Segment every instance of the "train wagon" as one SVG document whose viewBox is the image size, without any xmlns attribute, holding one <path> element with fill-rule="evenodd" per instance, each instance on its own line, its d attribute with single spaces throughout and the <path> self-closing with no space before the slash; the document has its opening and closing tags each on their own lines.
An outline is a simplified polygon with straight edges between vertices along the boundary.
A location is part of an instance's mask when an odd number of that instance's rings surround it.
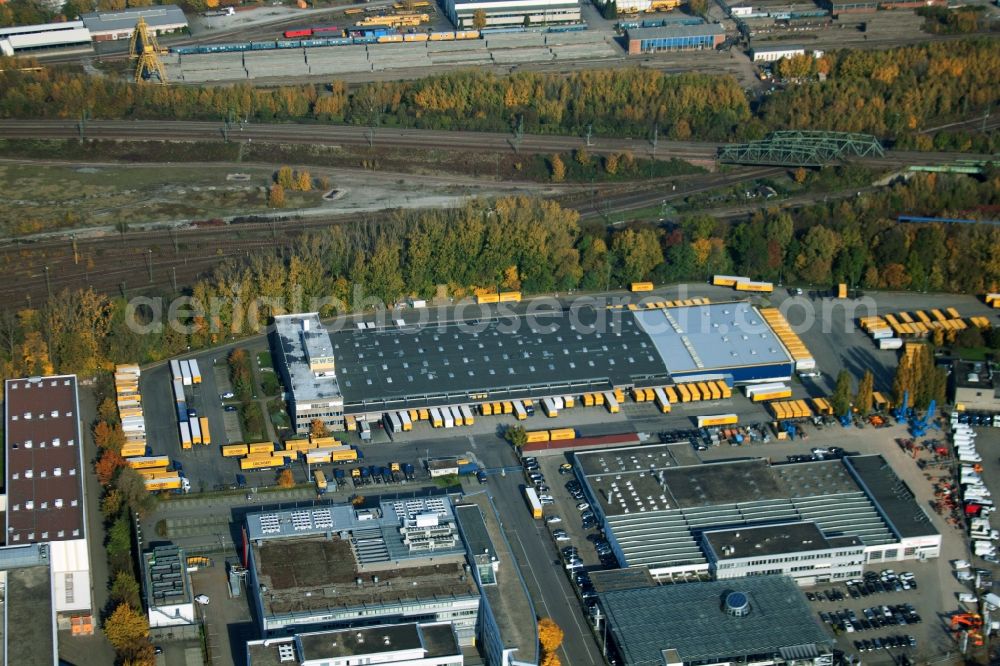
<svg viewBox="0 0 1000 666">
<path fill-rule="evenodd" d="M 286 39 L 298 38 L 311 36 L 313 33 L 313 29 L 295 29 L 291 30 L 287 30 L 282 33 Z"/>
</svg>

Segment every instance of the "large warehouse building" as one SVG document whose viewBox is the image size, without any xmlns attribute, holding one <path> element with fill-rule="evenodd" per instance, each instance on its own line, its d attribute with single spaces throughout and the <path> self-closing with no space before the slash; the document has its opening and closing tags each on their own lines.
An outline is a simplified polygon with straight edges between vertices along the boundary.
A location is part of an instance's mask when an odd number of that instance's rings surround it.
<svg viewBox="0 0 1000 666">
<path fill-rule="evenodd" d="M 607 639 L 607 652 L 619 658 L 614 662 L 628 666 L 681 666 L 689 664 L 743 664 L 747 666 L 811 665 L 828 666 L 833 663 L 833 641 L 818 623 L 803 594 L 790 578 L 782 576 L 759 576 L 736 581 L 718 581 L 680 585 L 622 587 L 599 594 L 599 606 L 608 628 L 600 627 L 599 634 Z"/>
<path fill-rule="evenodd" d="M 471 645 L 475 639 L 480 597 L 475 579 L 466 569 L 466 551 L 459 534 L 452 505 L 446 496 L 386 499 L 369 508 L 333 504 L 247 514 L 244 531 L 243 560 L 248 572 L 248 585 L 262 637 L 280 637 L 302 632 L 401 622 L 451 622 L 460 645 Z"/>
<path fill-rule="evenodd" d="M 81 15 L 81 20 L 92 35 L 95 42 L 130 39 L 140 17 L 144 19 L 153 34 L 180 32 L 188 28 L 188 22 L 182 10 L 177 5 L 159 5 L 148 7 L 136 7 L 113 11 L 99 11 Z"/>
<path fill-rule="evenodd" d="M 438 324 L 408 325 L 401 320 L 381 328 L 369 323 L 327 334 L 315 313 L 277 317 L 271 340 L 290 397 L 289 404 L 297 431 L 307 431 L 312 418 L 322 418 L 331 428 L 342 429 L 349 420 L 379 421 L 384 413 L 445 407 L 473 406 L 492 401 L 537 400 L 597 392 L 669 386 L 677 382 L 723 380 L 730 385 L 789 379 L 801 363 L 800 341 L 772 328 L 778 310 L 762 312 L 745 301 L 666 307 L 656 301 L 641 307 L 614 309 L 594 308 L 544 313 L 534 316 L 487 313 L 482 319 Z M 325 360 L 322 369 L 311 361 L 318 356 Z"/>
<path fill-rule="evenodd" d="M 476 12 L 480 10 L 485 13 L 486 28 L 557 25 L 562 24 L 578 24 L 582 22 L 580 4 L 572 0 L 446 0 L 444 7 L 446 13 L 455 26 L 460 29 L 473 29 Z"/>
<path fill-rule="evenodd" d="M 725 39 L 725 32 L 720 24 L 704 24 L 702 25 L 674 25 L 658 27 L 628 29 L 627 34 L 628 54 L 633 55 L 670 51 L 714 49 L 721 45 Z"/>
<path fill-rule="evenodd" d="M 865 563 L 924 559 L 940 556 L 941 537 L 910 491 L 881 456 L 854 456 L 832 460 L 773 465 L 760 458 L 685 466 L 672 454 L 672 445 L 646 445 L 575 454 L 574 467 L 618 557 L 625 566 L 648 566 L 653 576 L 665 580 L 737 576 L 775 571 L 794 575 L 799 584 L 808 585 L 849 579 L 860 573 Z"/>
<path fill-rule="evenodd" d="M 82 21 L 68 21 L 63 23 L 41 24 L 27 26 L 9 27 L 0 29 L 0 56 L 27 55 L 47 50 L 72 48 L 91 50 L 92 35 Z"/>
</svg>

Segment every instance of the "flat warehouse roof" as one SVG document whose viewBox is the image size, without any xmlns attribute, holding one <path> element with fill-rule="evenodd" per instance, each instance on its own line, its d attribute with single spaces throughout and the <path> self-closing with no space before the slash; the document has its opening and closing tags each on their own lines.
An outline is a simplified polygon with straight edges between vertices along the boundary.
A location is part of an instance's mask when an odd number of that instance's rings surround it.
<svg viewBox="0 0 1000 666">
<path fill-rule="evenodd" d="M 7 543 L 13 545 L 42 541 L 73 540 L 83 538 L 85 530 L 83 514 L 82 464 L 76 376 L 53 376 L 51 377 L 7 380 L 5 385 L 7 504 Z"/>
<path fill-rule="evenodd" d="M 634 40 L 668 39 L 672 38 L 696 36 L 715 36 L 724 34 L 723 28 L 717 24 L 705 24 L 701 25 L 671 25 L 647 28 L 635 28 L 627 30 L 628 39 Z"/>
<path fill-rule="evenodd" d="M 80 17 L 84 24 L 93 32 L 134 30 L 140 15 L 150 27 L 155 28 L 187 25 L 187 20 L 182 10 L 177 5 L 164 5 L 160 6 L 130 8 L 111 12 L 96 12 L 84 14 Z"/>
<path fill-rule="evenodd" d="M 395 408 L 468 401 L 478 394 L 507 392 L 512 398 L 548 390 L 557 395 L 559 386 L 565 391 L 608 388 L 656 377 L 666 383 L 670 375 L 655 347 L 628 311 L 583 308 L 574 310 L 539 313 L 533 316 L 515 315 L 457 323 L 347 330 L 331 333 L 338 376 L 345 403 L 375 407 L 390 404 Z"/>
<path fill-rule="evenodd" d="M 671 373 L 677 373 L 703 370 L 709 372 L 738 367 L 792 363 L 791 358 L 774 332 L 756 309 L 747 302 L 730 302 L 653 310 L 640 310 L 633 313 L 639 325 L 651 338 L 665 365 Z"/>
<path fill-rule="evenodd" d="M 805 521 L 801 522 L 756 526 L 751 526 L 705 531 L 704 537 L 718 560 L 742 559 L 753 556 L 765 556 L 796 552 L 808 552 L 829 549 L 833 546 L 814 522 Z M 836 547 L 845 547 L 851 545 L 861 545 L 860 541 L 854 539 L 849 542 L 837 544 Z"/>
<path fill-rule="evenodd" d="M 668 660 L 688 663 L 702 661 L 714 662 L 752 655 L 774 655 L 788 648 L 810 648 L 800 655 L 817 654 L 821 646 L 828 646 L 832 641 L 821 628 L 794 581 L 787 576 L 760 576 L 743 579 L 669 585 L 608 592 L 598 595 L 607 614 L 610 628 L 628 666 L 658 666 L 665 662 L 663 651 L 675 652 L 674 658 Z M 739 600 L 749 602 L 749 613 L 739 618 L 723 610 L 723 601 L 734 591 L 745 595 Z"/>
<path fill-rule="evenodd" d="M 884 458 L 879 455 L 845 457 L 845 463 L 854 474 L 867 493 L 875 499 L 882 510 L 890 528 L 894 530 L 899 538 L 933 536 L 939 533 L 907 484 L 898 477 Z"/>
</svg>

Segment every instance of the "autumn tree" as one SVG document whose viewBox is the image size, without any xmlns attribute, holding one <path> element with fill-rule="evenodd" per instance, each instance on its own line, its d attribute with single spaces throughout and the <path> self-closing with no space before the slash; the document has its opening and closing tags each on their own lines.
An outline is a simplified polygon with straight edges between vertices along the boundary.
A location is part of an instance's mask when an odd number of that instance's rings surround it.
<svg viewBox="0 0 1000 666">
<path fill-rule="evenodd" d="M 275 175 L 274 180 L 275 184 L 280 185 L 285 190 L 293 190 L 295 186 L 295 178 L 293 169 L 288 166 L 281 166 Z"/>
<path fill-rule="evenodd" d="M 122 493 L 123 501 L 131 511 L 143 516 L 154 510 L 157 503 L 156 497 L 146 489 L 145 480 L 135 469 L 125 466 L 119 472 L 114 483 L 115 487 Z"/>
<path fill-rule="evenodd" d="M 312 187 L 312 179 L 309 171 L 304 170 L 297 172 L 296 183 L 296 189 L 305 192 L 311 191 Z"/>
<path fill-rule="evenodd" d="M 619 166 L 619 156 L 616 154 L 610 154 L 604 158 L 604 167 L 607 174 L 614 175 L 618 172 Z"/>
<path fill-rule="evenodd" d="M 800 166 L 794 171 L 793 178 L 796 183 L 801 184 L 805 183 L 808 176 L 808 172 L 805 168 Z"/>
<path fill-rule="evenodd" d="M 313 438 L 318 438 L 327 437 L 331 434 L 323 419 L 315 418 L 310 422 L 310 436 Z"/>
<path fill-rule="evenodd" d="M 280 472 L 278 479 L 278 486 L 282 488 L 291 488 L 295 486 L 294 476 L 291 470 L 285 469 Z"/>
<path fill-rule="evenodd" d="M 514 291 L 520 290 L 521 286 L 521 281 L 518 269 L 516 265 L 511 265 L 504 269 L 501 281 L 501 288 Z"/>
<path fill-rule="evenodd" d="M 522 426 L 512 425 L 505 429 L 504 434 L 505 439 L 513 446 L 519 449 L 527 443 L 527 434 L 525 430 Z"/>
<path fill-rule="evenodd" d="M 104 495 L 101 500 L 101 512 L 105 519 L 109 521 L 120 514 L 123 504 L 123 496 L 119 490 L 111 488 Z"/>
<path fill-rule="evenodd" d="M 708 8 L 707 0 L 688 0 L 688 4 L 689 10 L 693 15 L 700 16 L 704 15 Z"/>
<path fill-rule="evenodd" d="M 93 431 L 94 441 L 98 448 L 103 449 L 109 449 L 118 452 L 120 452 L 125 442 L 125 435 L 120 425 L 109 425 L 109 423 L 104 421 L 99 421 L 94 427 Z"/>
<path fill-rule="evenodd" d="M 98 408 L 98 419 L 110 425 L 118 424 L 119 420 L 119 415 L 117 405 L 114 399 L 110 398 L 103 399 Z"/>
<path fill-rule="evenodd" d="M 566 172 L 565 164 L 563 162 L 559 154 L 553 154 L 549 160 L 550 172 L 551 180 L 554 182 L 563 182 L 565 178 Z"/>
<path fill-rule="evenodd" d="M 473 28 L 480 31 L 486 27 L 487 23 L 487 15 L 485 10 L 480 8 L 474 11 L 472 22 Z"/>
<path fill-rule="evenodd" d="M 582 166 L 590 166 L 590 157 L 588 152 L 583 148 L 579 148 L 574 150 L 574 158 L 576 162 Z"/>
<path fill-rule="evenodd" d="M 554 663 L 546 660 L 556 655 L 559 648 L 562 644 L 564 636 L 563 630 L 550 618 L 543 618 L 538 623 L 537 627 L 540 647 L 543 659 L 543 663 Z"/>
<path fill-rule="evenodd" d="M 111 587 L 110 594 L 111 600 L 117 605 L 123 603 L 127 604 L 136 610 L 141 610 L 140 590 L 139 585 L 134 576 L 130 573 L 123 571 L 119 571 L 115 577 Z"/>
<path fill-rule="evenodd" d="M 861 379 L 858 386 L 858 390 L 854 400 L 854 405 L 863 417 L 872 411 L 874 387 L 874 378 L 873 374 L 870 370 L 866 370 Z"/>
<path fill-rule="evenodd" d="M 286 202 L 285 195 L 285 188 L 280 184 L 276 183 L 269 188 L 268 205 L 271 208 L 283 208 Z"/>
<path fill-rule="evenodd" d="M 612 251 L 617 261 L 619 278 L 624 283 L 644 280 L 664 259 L 662 249 L 655 230 L 648 228 L 637 230 L 629 229 L 615 234 L 612 241 Z"/>
<path fill-rule="evenodd" d="M 841 370 L 837 377 L 835 389 L 831 398 L 830 403 L 835 415 L 839 417 L 849 414 L 851 408 L 852 382 L 850 373 L 846 370 Z"/>
<path fill-rule="evenodd" d="M 119 654 L 127 654 L 136 650 L 141 647 L 148 637 L 149 627 L 146 615 L 127 603 L 122 602 L 118 604 L 116 608 L 104 623 L 104 631 L 108 640 Z"/>
<path fill-rule="evenodd" d="M 107 486 L 111 484 L 119 470 L 127 466 L 126 460 L 121 456 L 120 452 L 110 448 L 105 448 L 95 464 L 95 470 L 98 480 L 102 485 Z"/>
</svg>

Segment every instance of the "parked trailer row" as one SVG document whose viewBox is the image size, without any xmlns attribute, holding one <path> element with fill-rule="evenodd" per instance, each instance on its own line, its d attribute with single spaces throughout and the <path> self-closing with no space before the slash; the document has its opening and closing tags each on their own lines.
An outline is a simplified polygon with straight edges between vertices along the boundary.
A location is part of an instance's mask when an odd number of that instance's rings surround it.
<svg viewBox="0 0 1000 666">
<path fill-rule="evenodd" d="M 145 486 L 147 491 L 178 490 L 182 490 L 186 492 L 190 487 L 189 481 L 178 474 L 173 475 L 161 478 L 149 479 L 145 479 Z"/>
<path fill-rule="evenodd" d="M 489 304 L 509 302 L 519 302 L 523 299 L 520 291 L 510 291 L 508 292 L 498 292 L 477 294 L 476 299 L 476 304 Z"/>
<path fill-rule="evenodd" d="M 493 415 L 512 414 L 519 420 L 525 420 L 529 415 L 534 413 L 533 401 L 529 400 L 512 400 L 510 401 L 486 402 L 479 405 L 480 412 L 484 415 Z"/>
<path fill-rule="evenodd" d="M 168 456 L 139 456 L 129 458 L 127 462 L 129 466 L 135 469 L 146 469 L 165 468 L 169 466 L 170 460 Z"/>
<path fill-rule="evenodd" d="M 577 435 L 577 431 L 572 428 L 531 431 L 526 432 L 526 443 L 533 443 L 555 441 L 563 441 L 576 439 Z"/>
<path fill-rule="evenodd" d="M 775 401 L 768 404 L 776 420 L 780 421 L 792 419 L 812 418 L 813 413 L 805 400 L 791 400 L 789 401 Z M 833 409 L 830 409 L 831 414 Z"/>
</svg>

